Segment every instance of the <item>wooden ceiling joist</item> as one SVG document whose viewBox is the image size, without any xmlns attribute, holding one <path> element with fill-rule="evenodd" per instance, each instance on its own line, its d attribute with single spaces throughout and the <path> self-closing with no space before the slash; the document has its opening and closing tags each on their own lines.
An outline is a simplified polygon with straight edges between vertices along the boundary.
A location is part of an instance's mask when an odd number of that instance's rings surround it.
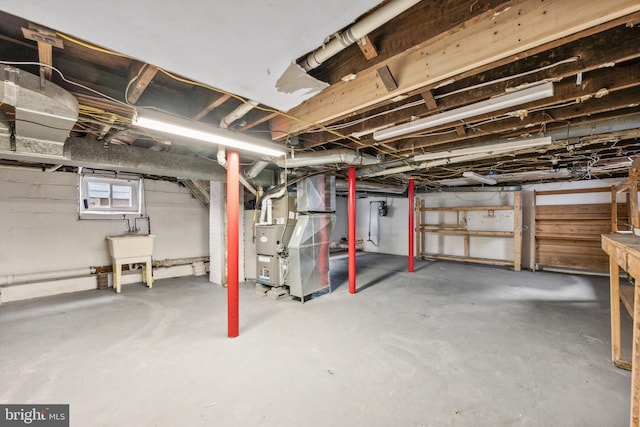
<svg viewBox="0 0 640 427">
<path fill-rule="evenodd" d="M 196 114 L 193 117 L 194 120 L 200 120 L 207 115 L 216 108 L 220 106 L 231 98 L 231 96 L 227 94 L 222 94 L 214 97 L 207 105 Z"/>
<path fill-rule="evenodd" d="M 636 0 L 614 0 L 590 3 L 586 8 L 582 0 L 569 0 L 545 3 L 535 0 L 526 0 L 498 15 L 464 28 L 448 37 L 429 42 L 388 60 L 386 64 L 398 81 L 398 89 L 389 93 L 378 84 L 376 70 L 369 70 L 359 74 L 355 80 L 336 83 L 288 112 L 300 120 L 294 120 L 281 116 L 272 119 L 272 128 L 285 132 L 272 132 L 273 140 L 281 140 L 289 134 L 298 134 L 309 127 L 308 123 L 325 123 L 342 115 L 357 111 L 384 100 L 437 83 L 458 74 L 564 38 L 595 26 L 600 26 L 639 11 L 640 5 Z"/>
<path fill-rule="evenodd" d="M 639 58 L 640 54 L 636 42 L 640 36 L 640 27 L 618 27 L 608 31 L 602 35 L 594 35 L 524 59 L 504 65 L 481 74 L 482 79 L 475 76 L 459 80 L 441 89 L 426 91 L 420 94 L 427 105 L 430 114 L 483 100 L 504 93 L 505 88 L 518 86 L 526 83 L 548 79 L 564 80 L 581 73 L 602 69 L 604 65 L 620 64 Z M 413 117 L 424 117 L 426 113 L 424 104 L 402 109 L 392 113 L 382 114 L 388 107 L 374 109 L 349 118 L 345 121 L 352 121 L 373 115 L 376 117 L 340 129 L 343 134 L 359 132 L 409 120 Z M 492 84 L 485 84 L 500 77 L 519 74 L 523 70 L 535 69 L 540 64 L 551 64 L 560 60 L 566 60 L 576 57 L 576 61 L 566 61 L 556 66 L 531 74 Z M 341 139 L 327 132 L 316 132 L 305 136 L 305 147 L 309 148 Z M 435 94 L 445 94 L 459 89 L 472 88 L 482 82 L 483 86 L 438 99 L 436 105 Z M 419 100 L 418 96 L 407 98 L 404 103 L 413 103 Z M 616 46 L 615 50 L 609 47 Z"/>
<path fill-rule="evenodd" d="M 144 64 L 134 63 L 130 68 L 130 81 L 127 88 L 127 101 L 131 104 L 136 104 L 142 94 L 150 84 L 158 71 L 158 68 L 149 64 Z"/>
</svg>

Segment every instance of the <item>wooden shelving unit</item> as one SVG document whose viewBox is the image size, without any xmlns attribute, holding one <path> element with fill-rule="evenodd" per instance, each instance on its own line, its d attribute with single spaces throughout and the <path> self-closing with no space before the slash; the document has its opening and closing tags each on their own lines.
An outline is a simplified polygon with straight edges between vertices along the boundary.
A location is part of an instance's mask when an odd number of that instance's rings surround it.
<svg viewBox="0 0 640 427">
<path fill-rule="evenodd" d="M 425 199 L 420 199 L 416 208 L 417 212 L 416 240 L 420 257 L 495 265 L 512 265 L 515 271 L 521 270 L 522 252 L 522 205 L 521 192 L 514 192 L 514 204 L 506 206 L 472 206 L 450 207 L 425 207 Z M 470 248 L 470 238 L 476 236 L 502 238 L 512 238 L 514 242 L 514 254 L 513 261 L 501 259 L 496 259 L 481 257 L 473 257 L 469 256 Z M 493 212 L 501 210 L 508 210 L 513 211 L 514 222 L 512 231 L 469 230 L 467 224 L 469 211 L 482 211 Z M 437 253 L 426 253 L 427 234 L 464 236 L 464 255 L 460 256 Z M 457 223 L 427 223 L 426 212 L 457 212 Z"/>
<path fill-rule="evenodd" d="M 615 233 L 622 227 L 629 222 L 627 204 L 617 202 L 617 193 L 625 190 L 614 186 L 565 190 L 534 191 L 534 270 L 548 268 L 556 268 L 588 271 L 608 271 L 608 258 L 601 248 L 600 242 L 602 234 Z M 568 196 L 594 193 L 610 193 L 610 201 L 602 203 L 540 204 L 541 198 L 552 196 Z"/>
</svg>

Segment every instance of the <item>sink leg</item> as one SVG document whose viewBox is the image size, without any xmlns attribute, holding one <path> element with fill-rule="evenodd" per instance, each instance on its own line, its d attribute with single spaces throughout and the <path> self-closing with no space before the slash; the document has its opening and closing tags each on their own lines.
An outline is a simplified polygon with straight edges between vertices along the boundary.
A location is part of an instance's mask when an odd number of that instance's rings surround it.
<svg viewBox="0 0 640 427">
<path fill-rule="evenodd" d="M 146 277 L 146 285 L 151 289 L 153 285 L 152 268 L 151 260 L 146 261 L 146 271 L 144 272 Z"/>
<path fill-rule="evenodd" d="M 117 294 L 121 292 L 121 274 L 122 268 L 121 264 L 115 263 L 113 265 L 113 284 Z"/>
</svg>

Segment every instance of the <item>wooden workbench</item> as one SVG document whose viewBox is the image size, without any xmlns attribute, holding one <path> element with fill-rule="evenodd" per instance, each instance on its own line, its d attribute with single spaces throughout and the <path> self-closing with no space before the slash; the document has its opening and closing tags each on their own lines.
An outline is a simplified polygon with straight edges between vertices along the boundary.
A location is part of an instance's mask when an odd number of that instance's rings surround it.
<svg viewBox="0 0 640 427">
<path fill-rule="evenodd" d="M 631 397 L 630 426 L 639 426 L 640 414 L 640 284 L 640 237 L 630 234 L 613 234 L 609 235 L 601 235 L 602 249 L 609 255 L 610 285 L 612 359 L 615 366 L 620 368 L 631 369 L 632 373 L 631 384 Z M 624 299 L 624 303 L 633 318 L 633 341 L 631 362 L 621 361 L 620 330 L 620 305 L 621 295 Z M 626 291 L 622 295 L 620 291 L 619 271 L 620 267 L 634 278 L 635 284 L 632 298 Z"/>
</svg>

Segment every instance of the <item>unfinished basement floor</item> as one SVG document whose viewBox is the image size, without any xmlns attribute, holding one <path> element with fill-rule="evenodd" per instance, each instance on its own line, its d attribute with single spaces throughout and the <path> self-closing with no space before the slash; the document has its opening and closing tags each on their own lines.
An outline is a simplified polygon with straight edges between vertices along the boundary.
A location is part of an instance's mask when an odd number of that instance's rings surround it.
<svg viewBox="0 0 640 427">
<path fill-rule="evenodd" d="M 560 426 L 622 426 L 628 424 L 630 373 L 613 367 L 610 360 L 608 278 L 524 271 L 444 262 L 419 261 L 413 274 L 406 273 L 406 257 L 362 253 L 358 258 L 358 295 L 347 293 L 347 257 L 332 258 L 333 292 L 302 303 L 292 300 L 273 301 L 255 295 L 252 283 L 240 286 L 241 327 L 239 339 L 226 338 L 226 290 L 200 277 L 158 280 L 150 291 L 141 284 L 126 285 L 122 294 L 96 290 L 0 305 L 0 403 L 69 403 L 71 426 Z M 623 343 L 630 348 L 628 328 Z M 622 324 L 630 327 L 630 318 L 624 317 Z"/>
</svg>

